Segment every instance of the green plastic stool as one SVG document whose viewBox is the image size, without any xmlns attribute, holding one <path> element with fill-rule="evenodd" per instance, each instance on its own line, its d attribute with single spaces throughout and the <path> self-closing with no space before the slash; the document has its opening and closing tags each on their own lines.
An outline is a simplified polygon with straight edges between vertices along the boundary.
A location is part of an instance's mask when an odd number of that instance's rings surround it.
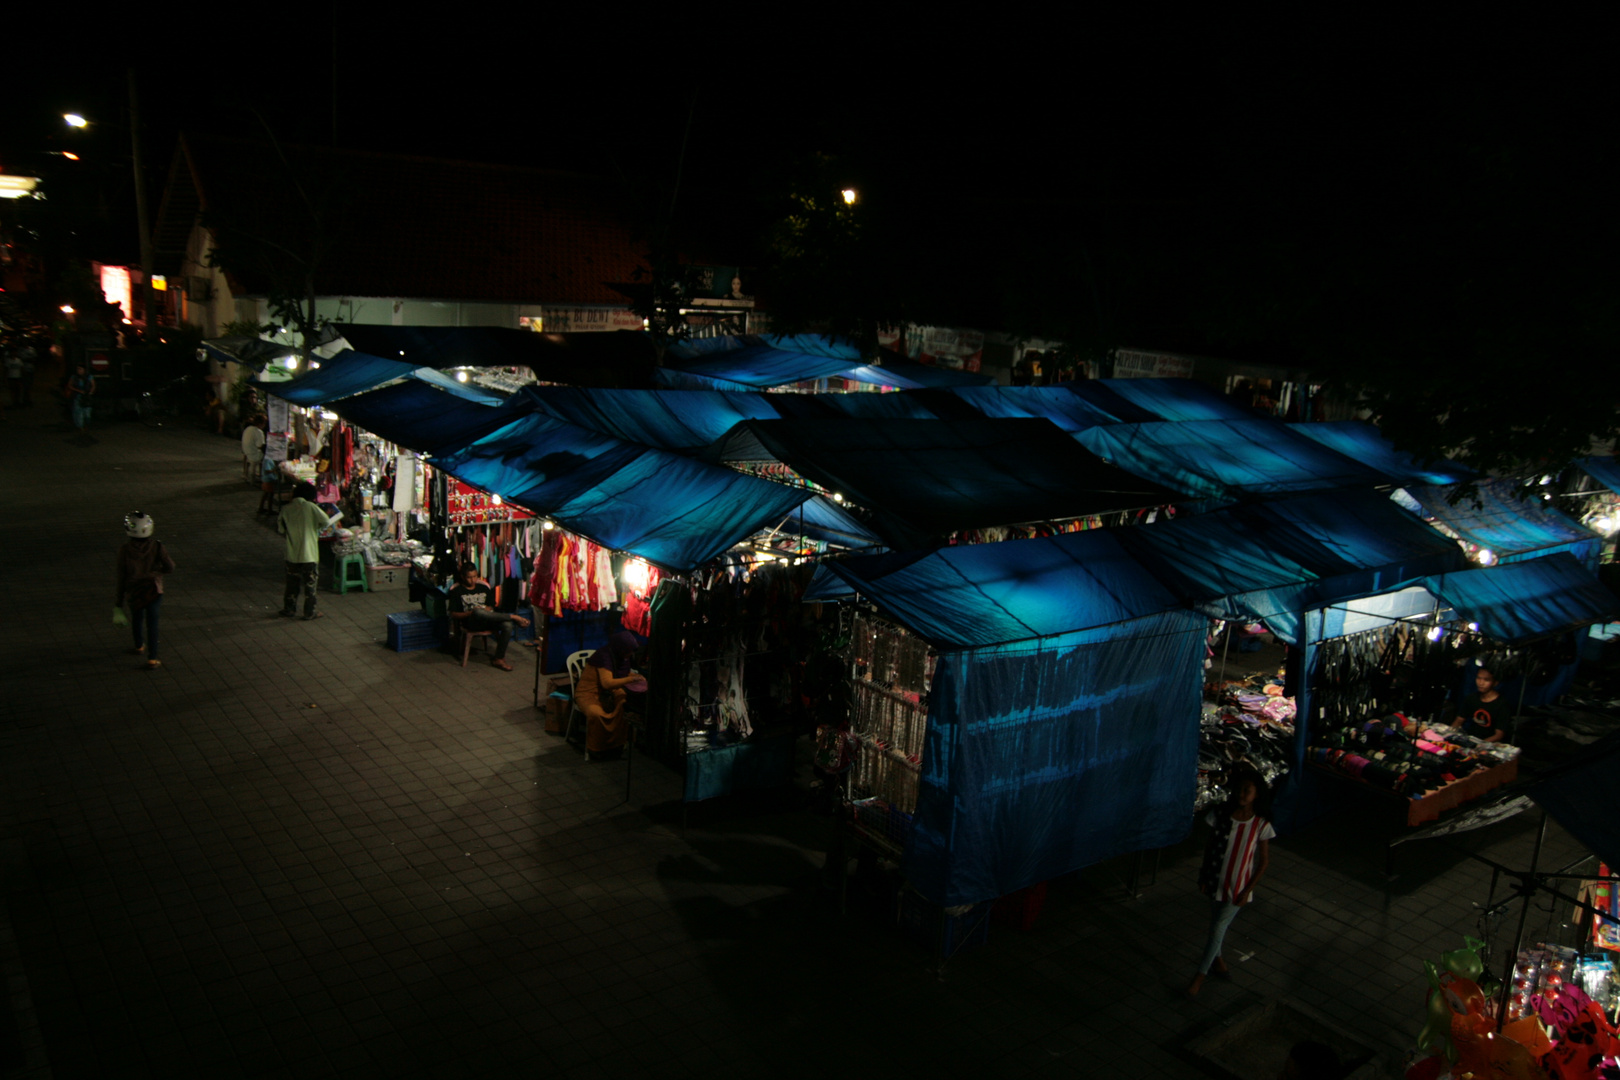
<svg viewBox="0 0 1620 1080">
<path fill-rule="evenodd" d="M 333 583 L 335 592 L 342 594 L 356 588 L 366 592 L 370 592 L 363 555 L 355 554 L 339 556 L 334 565 Z M 350 575 L 351 567 L 357 572 L 357 578 Z"/>
</svg>

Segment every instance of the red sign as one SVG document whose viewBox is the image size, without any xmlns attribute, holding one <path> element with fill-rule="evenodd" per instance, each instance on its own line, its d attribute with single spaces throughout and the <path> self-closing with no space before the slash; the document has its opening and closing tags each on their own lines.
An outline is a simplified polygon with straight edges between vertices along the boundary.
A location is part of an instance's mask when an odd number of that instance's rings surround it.
<svg viewBox="0 0 1620 1080">
<path fill-rule="evenodd" d="M 104 374 L 110 371 L 110 362 L 107 356 L 103 353 L 92 353 L 89 359 L 89 366 L 92 373 L 99 374 Z"/>
</svg>

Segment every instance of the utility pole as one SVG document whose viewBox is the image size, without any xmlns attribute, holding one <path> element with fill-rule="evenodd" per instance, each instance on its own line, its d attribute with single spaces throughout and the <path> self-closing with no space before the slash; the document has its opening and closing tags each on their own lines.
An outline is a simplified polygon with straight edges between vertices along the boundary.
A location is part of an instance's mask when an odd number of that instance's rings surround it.
<svg viewBox="0 0 1620 1080">
<path fill-rule="evenodd" d="M 128 70 L 129 116 L 137 218 L 139 232 L 142 276 L 142 309 L 148 332 L 158 324 L 153 305 L 153 291 L 152 284 L 153 264 L 152 241 L 140 147 L 140 130 L 136 70 L 132 65 Z"/>
</svg>

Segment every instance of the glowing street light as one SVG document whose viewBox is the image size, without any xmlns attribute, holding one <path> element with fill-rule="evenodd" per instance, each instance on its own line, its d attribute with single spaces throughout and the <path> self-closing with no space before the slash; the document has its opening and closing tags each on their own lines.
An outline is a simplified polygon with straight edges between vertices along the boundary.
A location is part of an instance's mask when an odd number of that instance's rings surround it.
<svg viewBox="0 0 1620 1080">
<path fill-rule="evenodd" d="M 846 205 L 852 205 L 856 203 L 858 195 L 855 189 L 851 188 L 844 188 L 841 193 L 843 200 Z"/>
<path fill-rule="evenodd" d="M 70 127 L 82 129 L 88 126 L 88 122 L 82 115 L 75 113 L 67 113 L 62 116 L 64 120 Z"/>
<path fill-rule="evenodd" d="M 59 307 L 61 312 L 66 315 L 71 315 L 75 314 L 75 309 L 69 304 L 64 304 Z"/>
</svg>

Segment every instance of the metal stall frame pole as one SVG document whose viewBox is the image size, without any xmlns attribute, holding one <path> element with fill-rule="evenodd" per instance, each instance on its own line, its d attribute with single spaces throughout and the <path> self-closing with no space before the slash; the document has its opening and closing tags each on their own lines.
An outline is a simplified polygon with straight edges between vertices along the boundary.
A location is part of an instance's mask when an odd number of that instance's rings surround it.
<svg viewBox="0 0 1620 1080">
<path fill-rule="evenodd" d="M 1522 945 L 1531 897 L 1536 889 L 1535 879 L 1541 850 L 1547 829 L 1548 813 L 1544 811 L 1533 850 L 1530 867 L 1519 887 L 1521 892 L 1521 911 L 1513 945 L 1509 951 L 1498 1003 L 1497 1032 L 1501 1032 L 1506 1022 L 1507 1007 L 1511 996 L 1513 981 L 1513 974 Z"/>
</svg>

